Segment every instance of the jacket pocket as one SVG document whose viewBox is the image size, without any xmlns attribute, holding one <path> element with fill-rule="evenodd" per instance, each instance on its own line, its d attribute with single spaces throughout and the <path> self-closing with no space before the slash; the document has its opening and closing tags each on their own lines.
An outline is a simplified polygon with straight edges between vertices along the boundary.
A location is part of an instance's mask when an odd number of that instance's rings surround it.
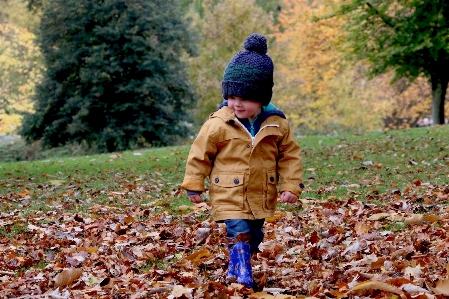
<svg viewBox="0 0 449 299">
<path fill-rule="evenodd" d="M 213 210 L 222 211 L 224 210 L 229 211 L 240 211 L 243 209 L 244 189 L 244 174 L 228 173 L 216 173 L 210 176 L 211 185 L 210 190 L 210 195 L 213 207 Z"/>
<path fill-rule="evenodd" d="M 271 171 L 267 171 L 265 178 L 265 190 L 264 194 L 265 196 L 264 200 L 265 204 L 265 209 L 270 210 L 274 210 L 276 207 L 278 195 L 277 185 L 278 183 L 278 176 L 277 171 L 273 170 Z"/>
</svg>

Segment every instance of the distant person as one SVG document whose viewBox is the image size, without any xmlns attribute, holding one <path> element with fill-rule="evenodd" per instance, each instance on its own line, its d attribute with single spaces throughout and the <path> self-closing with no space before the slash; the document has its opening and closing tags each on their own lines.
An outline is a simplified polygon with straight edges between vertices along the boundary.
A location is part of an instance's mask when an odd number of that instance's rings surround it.
<svg viewBox="0 0 449 299">
<path fill-rule="evenodd" d="M 425 117 L 423 118 L 418 120 L 417 124 L 420 128 L 421 127 L 431 126 L 432 123 L 430 118 L 429 117 Z"/>
<path fill-rule="evenodd" d="M 224 71 L 222 86 L 222 93 L 224 100 L 217 111 L 213 113 L 203 125 L 191 148 L 188 158 L 182 187 L 187 190 L 188 197 L 194 203 L 202 202 L 201 193 L 205 191 L 204 182 L 206 176 L 210 178 L 210 196 L 214 221 L 226 223 L 226 234 L 229 240 L 228 246 L 230 258 L 226 280 L 242 284 L 248 287 L 253 287 L 251 256 L 258 251 L 258 247 L 264 238 L 263 225 L 266 218 L 274 215 L 278 197 L 278 181 L 280 185 L 280 203 L 296 203 L 304 187 L 303 180 L 303 166 L 300 148 L 284 113 L 271 104 L 274 65 L 267 53 L 267 41 L 265 36 L 254 33 L 248 36 L 244 43 L 245 50 L 239 51 L 230 61 Z"/>
</svg>

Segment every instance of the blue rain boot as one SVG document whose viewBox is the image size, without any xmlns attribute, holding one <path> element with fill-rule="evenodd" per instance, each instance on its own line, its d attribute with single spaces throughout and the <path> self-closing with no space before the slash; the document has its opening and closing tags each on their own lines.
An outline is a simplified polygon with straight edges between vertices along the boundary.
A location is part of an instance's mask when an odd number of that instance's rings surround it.
<svg viewBox="0 0 449 299">
<path fill-rule="evenodd" d="M 229 245 L 231 246 L 228 246 L 229 258 L 228 270 L 226 276 L 226 282 L 230 283 L 235 282 L 237 278 L 236 275 L 236 262 L 235 258 L 231 258 L 231 254 L 233 247 L 233 245 Z"/>
<path fill-rule="evenodd" d="M 229 253 L 230 257 L 228 272 L 226 276 L 226 281 L 238 283 L 244 285 L 249 288 L 253 288 L 253 281 L 251 261 L 250 246 L 245 242 L 238 242 L 229 248 L 232 248 Z"/>
</svg>

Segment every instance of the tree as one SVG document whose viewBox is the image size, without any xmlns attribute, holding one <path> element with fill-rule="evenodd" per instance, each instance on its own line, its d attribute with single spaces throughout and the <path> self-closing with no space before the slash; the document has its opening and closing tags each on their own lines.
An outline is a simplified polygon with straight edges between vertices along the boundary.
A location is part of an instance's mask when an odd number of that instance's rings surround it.
<svg viewBox="0 0 449 299">
<path fill-rule="evenodd" d="M 23 0 L 25 1 L 21 1 L 21 2 L 26 4 L 29 10 L 32 11 L 37 12 L 41 10 L 47 1 L 48 0 Z M 0 0 L 0 4 L 2 2 L 6 4 L 9 4 L 18 1 L 10 0 Z"/>
<path fill-rule="evenodd" d="M 385 0 L 368 1 L 364 0 L 352 0 L 351 4 L 341 5 L 339 13 L 349 16 L 349 20 L 345 29 L 348 42 L 348 52 L 359 61 L 361 60 L 370 62 L 370 73 L 374 76 L 391 70 L 395 71 L 395 79 L 406 78 L 413 80 L 422 75 L 428 79 L 432 90 L 432 116 L 434 124 L 443 124 L 445 99 L 449 78 L 449 45 L 448 41 L 449 35 L 449 2 L 444 0 L 413 0 L 407 1 Z"/>
<path fill-rule="evenodd" d="M 189 59 L 189 76 L 196 88 L 196 92 L 198 96 L 198 103 L 196 111 L 196 119 L 198 123 L 202 123 L 210 113 L 215 111 L 222 100 L 221 91 L 221 84 L 224 70 L 227 64 L 230 60 L 238 51 L 243 49 L 243 42 L 248 35 L 255 32 L 262 34 L 267 34 L 270 30 L 273 20 L 271 14 L 267 13 L 260 7 L 256 5 L 254 0 L 243 1 L 237 0 L 224 0 L 220 1 L 208 0 L 203 0 L 203 13 L 202 17 L 196 10 L 192 10 L 188 13 L 192 20 L 192 25 L 201 37 L 198 43 L 200 51 L 199 56 Z"/>
<path fill-rule="evenodd" d="M 182 20 L 176 0 L 156 0 L 152 1 L 136 0 L 123 1 L 109 0 L 100 1 L 78 0 L 65 1 L 51 0 L 44 7 L 39 40 L 47 69 L 42 82 L 38 87 L 35 99 L 35 113 L 26 116 L 20 133 L 29 141 L 42 140 L 44 146 L 54 147 L 72 142 L 84 142 L 100 151 L 118 151 L 146 145 L 166 145 L 174 143 L 188 133 L 185 121 L 189 119 L 185 112 L 192 104 L 194 99 L 181 58 L 185 53 L 193 54 L 192 35 Z"/>
<path fill-rule="evenodd" d="M 301 0 L 286 0 L 282 11 L 279 15 L 279 23 L 275 33 L 276 41 L 275 53 L 278 54 L 276 67 L 280 75 L 277 79 L 276 92 L 279 105 L 286 111 L 289 118 L 302 134 L 324 134 L 345 131 L 369 131 L 381 127 L 381 109 L 373 109 L 373 102 L 359 94 L 361 80 L 354 79 L 359 75 L 356 69 L 346 69 L 341 63 L 341 53 L 337 51 L 341 36 L 341 29 L 344 19 L 324 19 L 314 22 L 314 17 L 324 15 L 329 12 L 329 7 L 317 1 Z"/>
<path fill-rule="evenodd" d="M 27 10 L 25 3 L 19 2 L 8 2 L 1 6 L 0 11 L 0 134 L 10 133 L 14 133 L 14 129 L 20 124 L 20 111 L 30 109 L 30 100 L 35 91 L 35 86 L 40 80 L 43 67 L 40 51 L 35 42 L 36 38 L 34 32 L 37 26 L 39 18 L 38 15 L 32 14 Z"/>
</svg>

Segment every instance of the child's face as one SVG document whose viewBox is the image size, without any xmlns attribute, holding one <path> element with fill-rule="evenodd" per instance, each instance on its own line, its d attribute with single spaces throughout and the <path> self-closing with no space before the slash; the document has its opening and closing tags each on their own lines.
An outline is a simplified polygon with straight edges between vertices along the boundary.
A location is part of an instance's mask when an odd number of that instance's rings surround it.
<svg viewBox="0 0 449 299">
<path fill-rule="evenodd" d="M 227 101 L 228 99 L 228 107 L 234 112 L 237 117 L 241 119 L 245 119 L 248 118 L 249 120 L 253 120 L 261 111 L 262 104 L 251 100 L 242 98 L 237 96 L 228 96 Z"/>
</svg>

